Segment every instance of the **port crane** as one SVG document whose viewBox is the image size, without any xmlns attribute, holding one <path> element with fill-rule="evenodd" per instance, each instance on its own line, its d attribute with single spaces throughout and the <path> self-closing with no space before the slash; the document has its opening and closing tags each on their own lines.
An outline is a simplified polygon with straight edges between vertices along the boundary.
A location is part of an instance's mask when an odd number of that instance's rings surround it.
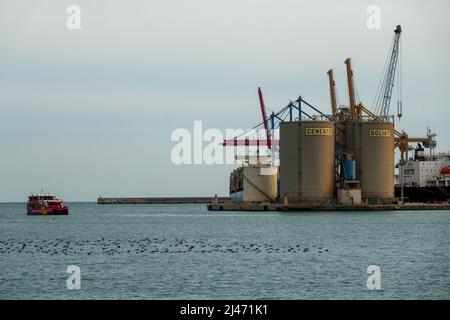
<svg viewBox="0 0 450 320">
<path fill-rule="evenodd" d="M 397 75 L 399 82 L 398 118 L 402 116 L 401 86 L 401 68 L 396 67 L 400 63 L 400 38 L 402 31 L 401 25 L 397 25 L 394 31 L 394 36 L 392 45 L 389 51 L 388 57 L 374 101 L 374 107 L 372 111 L 367 108 L 360 102 L 356 100 L 356 89 L 353 78 L 353 71 L 351 58 L 345 59 L 349 100 L 349 106 L 338 106 L 333 71 L 331 68 L 328 72 L 332 110 L 331 115 L 326 115 L 302 98 L 301 96 L 277 112 L 273 112 L 268 116 L 261 89 L 262 88 L 258 87 L 258 94 L 261 112 L 263 121 L 254 127 L 248 130 L 242 134 L 231 139 L 223 141 L 222 145 L 235 147 L 240 146 L 257 146 L 259 155 L 259 146 L 265 146 L 269 150 L 273 150 L 279 146 L 279 140 L 274 138 L 274 130 L 278 127 L 280 122 L 287 121 L 293 121 L 294 112 L 298 112 L 297 120 L 303 117 L 307 119 L 316 119 L 303 110 L 305 105 L 317 113 L 319 117 L 340 122 L 348 120 L 361 121 L 364 117 L 373 121 L 386 122 L 393 117 L 389 115 L 390 111 L 390 104 L 396 76 Z M 394 129 L 394 147 L 399 149 L 401 155 L 400 160 L 400 164 L 406 163 L 406 155 L 409 150 L 409 143 L 423 143 L 426 145 L 436 146 L 436 142 L 434 139 L 435 135 L 427 134 L 427 137 L 411 137 L 404 131 L 399 131 Z M 265 139 L 257 139 L 242 138 L 247 132 L 263 126 L 266 134 Z M 335 130 L 339 131 L 342 129 L 337 126 Z M 398 68 L 400 72 L 396 73 Z"/>
<path fill-rule="evenodd" d="M 270 133 L 268 122 L 266 114 L 266 110 L 263 97 L 261 88 L 259 86 L 258 88 L 258 94 L 262 115 L 264 126 L 266 133 L 266 138 L 267 146 L 269 150 L 272 148 Z"/>
<path fill-rule="evenodd" d="M 400 51 L 400 40 L 402 29 L 400 25 L 397 25 L 394 31 L 394 36 L 392 46 L 389 52 L 385 69 L 382 74 L 379 87 L 373 105 L 374 109 L 374 113 L 380 115 L 381 117 L 389 115 L 391 99 L 395 81 L 397 65 L 399 65 Z M 399 91 L 398 104 L 398 117 L 401 118 L 401 69 L 398 75 L 398 87 Z"/>
<path fill-rule="evenodd" d="M 331 98 L 332 114 L 333 117 L 335 117 L 337 112 L 338 107 L 337 106 L 337 100 L 336 96 L 335 83 L 333 69 L 330 69 L 327 73 L 329 77 L 330 94 Z"/>
</svg>

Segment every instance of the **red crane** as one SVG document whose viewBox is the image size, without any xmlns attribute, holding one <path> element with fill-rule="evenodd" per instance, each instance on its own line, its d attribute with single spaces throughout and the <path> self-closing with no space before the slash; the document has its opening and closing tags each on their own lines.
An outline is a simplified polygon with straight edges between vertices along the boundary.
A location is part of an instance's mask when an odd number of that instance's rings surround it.
<svg viewBox="0 0 450 320">
<path fill-rule="evenodd" d="M 262 92 L 260 87 L 258 87 L 258 93 L 260 104 L 263 120 L 264 127 L 266 132 L 266 140 L 252 139 L 245 138 L 247 139 L 237 139 L 237 137 L 229 140 L 225 140 L 222 144 L 224 146 L 257 146 L 259 150 L 259 146 L 267 146 L 269 150 L 274 146 L 279 145 L 279 140 L 271 140 L 269 125 L 267 119 L 266 111 L 264 102 Z"/>
<path fill-rule="evenodd" d="M 266 113 L 265 106 L 261 89 L 262 88 L 258 87 L 258 93 L 260 104 L 262 115 L 264 126 L 266 133 L 266 137 L 268 149 L 271 149 L 271 141 L 270 132 L 268 126 L 267 118 Z"/>
</svg>

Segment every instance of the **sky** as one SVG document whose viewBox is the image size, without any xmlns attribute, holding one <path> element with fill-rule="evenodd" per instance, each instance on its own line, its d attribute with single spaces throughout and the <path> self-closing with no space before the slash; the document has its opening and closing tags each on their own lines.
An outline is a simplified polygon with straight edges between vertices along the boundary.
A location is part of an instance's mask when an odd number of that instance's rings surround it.
<svg viewBox="0 0 450 320">
<path fill-rule="evenodd" d="M 370 110 L 396 25 L 402 25 L 402 80 L 403 118 L 395 123 L 398 130 L 404 129 L 412 136 L 423 136 L 428 126 L 438 135 L 438 151 L 450 151 L 449 105 L 450 97 L 450 22 L 450 2 L 446 0 L 373 1 L 357 0 L 332 1 L 268 0 L 120 0 L 35 0 L 0 0 L 0 202 L 25 201 L 28 194 L 42 190 L 56 194 L 67 201 L 95 201 L 98 196 L 198 196 L 227 195 L 229 174 L 233 165 L 174 165 L 170 153 L 176 142 L 171 141 L 171 132 L 181 127 L 193 132 L 194 121 L 202 121 L 204 129 L 250 128 L 261 121 L 256 87 L 262 86 L 267 107 L 276 111 L 300 95 L 325 112 L 331 112 L 327 73 L 333 67 L 340 104 L 348 104 L 344 60 L 351 56 L 359 99 Z M 76 4 L 81 10 L 81 29 L 67 29 L 67 8 Z M 366 22 L 370 15 L 366 10 L 371 4 L 380 7 L 380 29 L 368 29 Z M 395 111 L 395 97 L 390 110 Z"/>
</svg>

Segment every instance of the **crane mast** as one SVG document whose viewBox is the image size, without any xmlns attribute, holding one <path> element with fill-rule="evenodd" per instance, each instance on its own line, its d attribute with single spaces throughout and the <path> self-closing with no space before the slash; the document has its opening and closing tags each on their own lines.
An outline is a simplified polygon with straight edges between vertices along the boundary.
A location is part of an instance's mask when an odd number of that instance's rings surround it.
<svg viewBox="0 0 450 320">
<path fill-rule="evenodd" d="M 380 116 L 388 116 L 389 114 L 390 105 L 395 79 L 396 70 L 398 62 L 400 45 L 400 37 L 402 30 L 400 25 L 398 25 L 394 31 L 394 40 L 392 50 L 389 61 L 385 81 L 382 90 L 384 90 L 382 93 L 382 101 L 380 111 Z"/>
<path fill-rule="evenodd" d="M 331 98 L 332 111 L 332 115 L 335 116 L 337 111 L 337 103 L 336 98 L 335 83 L 334 78 L 333 71 L 331 68 L 327 73 L 329 77 L 330 94 Z"/>
<path fill-rule="evenodd" d="M 356 103 L 354 86 L 353 79 L 353 72 L 352 68 L 351 59 L 347 58 L 345 61 L 347 73 L 348 90 L 350 107 L 352 118 L 356 118 Z"/>
</svg>

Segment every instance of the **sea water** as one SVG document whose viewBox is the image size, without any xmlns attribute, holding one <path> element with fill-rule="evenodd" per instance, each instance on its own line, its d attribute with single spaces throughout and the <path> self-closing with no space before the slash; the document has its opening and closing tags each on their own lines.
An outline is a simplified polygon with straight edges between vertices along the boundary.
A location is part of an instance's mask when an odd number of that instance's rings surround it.
<svg viewBox="0 0 450 320">
<path fill-rule="evenodd" d="M 336 212 L 208 212 L 205 205 L 98 205 L 94 203 L 70 203 L 70 216 L 27 216 L 25 203 L 2 203 L 0 207 L 0 299 L 450 299 L 450 211 Z M 368 283 L 373 275 L 369 266 L 378 266 L 380 289 L 374 289 Z M 70 285 L 73 267 L 78 268 L 79 290 Z"/>
</svg>

